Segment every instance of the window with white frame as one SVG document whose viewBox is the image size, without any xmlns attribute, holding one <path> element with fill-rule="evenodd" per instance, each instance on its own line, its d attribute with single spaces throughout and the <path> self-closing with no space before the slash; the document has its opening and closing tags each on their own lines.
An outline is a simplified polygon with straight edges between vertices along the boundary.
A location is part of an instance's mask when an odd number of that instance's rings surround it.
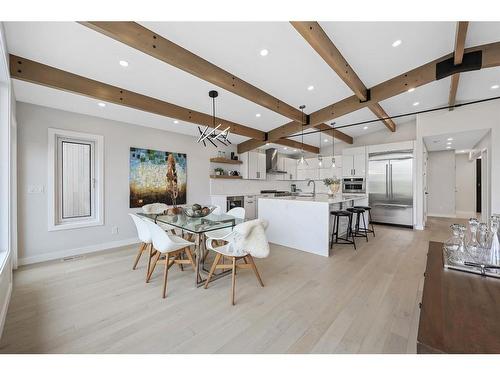
<svg viewBox="0 0 500 375">
<path fill-rule="evenodd" d="M 49 129 L 49 179 L 48 183 L 49 203 L 49 230 L 72 229 L 103 224 L 103 140 L 102 136 L 56 129 Z"/>
</svg>

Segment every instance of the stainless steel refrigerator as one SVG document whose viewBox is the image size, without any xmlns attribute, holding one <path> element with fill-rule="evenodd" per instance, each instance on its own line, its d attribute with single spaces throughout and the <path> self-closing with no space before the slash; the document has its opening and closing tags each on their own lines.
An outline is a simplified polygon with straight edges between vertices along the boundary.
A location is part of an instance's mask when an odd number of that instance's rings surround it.
<svg viewBox="0 0 500 375">
<path fill-rule="evenodd" d="M 371 213 L 372 221 L 379 223 L 392 224 L 407 226 L 413 226 L 413 150 L 405 150 L 403 151 L 398 151 L 374 153 L 369 154 L 369 177 L 368 182 L 369 204 L 372 208 Z"/>
</svg>

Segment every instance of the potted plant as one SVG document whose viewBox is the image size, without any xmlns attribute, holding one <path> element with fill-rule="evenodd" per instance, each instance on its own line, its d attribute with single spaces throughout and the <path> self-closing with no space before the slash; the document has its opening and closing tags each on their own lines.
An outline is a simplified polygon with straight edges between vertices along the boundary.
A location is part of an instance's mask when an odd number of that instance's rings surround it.
<svg viewBox="0 0 500 375">
<path fill-rule="evenodd" d="M 223 175 L 224 174 L 224 170 L 222 168 L 218 167 L 216 168 L 215 169 L 215 174 L 219 176 Z"/>
<path fill-rule="evenodd" d="M 327 178 L 323 179 L 325 186 L 329 187 L 330 190 L 332 195 L 334 195 L 339 191 L 340 187 L 340 179 L 336 177 L 332 177 L 334 178 Z"/>
</svg>

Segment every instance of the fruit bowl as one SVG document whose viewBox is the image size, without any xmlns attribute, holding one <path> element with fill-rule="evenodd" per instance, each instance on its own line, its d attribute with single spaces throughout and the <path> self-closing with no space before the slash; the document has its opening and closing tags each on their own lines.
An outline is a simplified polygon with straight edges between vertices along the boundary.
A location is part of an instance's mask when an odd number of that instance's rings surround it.
<svg viewBox="0 0 500 375">
<path fill-rule="evenodd" d="M 191 207 L 184 207 L 183 210 L 186 216 L 194 218 L 201 218 L 207 216 L 214 211 L 216 207 L 214 206 L 208 206 L 194 205 Z"/>
</svg>

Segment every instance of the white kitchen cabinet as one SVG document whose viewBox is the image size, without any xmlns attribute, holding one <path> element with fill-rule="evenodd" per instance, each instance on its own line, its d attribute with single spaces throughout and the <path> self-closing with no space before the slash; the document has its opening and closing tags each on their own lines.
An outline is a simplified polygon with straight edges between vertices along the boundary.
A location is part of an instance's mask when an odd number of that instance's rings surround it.
<svg viewBox="0 0 500 375">
<path fill-rule="evenodd" d="M 266 155 L 255 151 L 249 151 L 251 152 L 242 153 L 240 156 L 240 160 L 243 162 L 240 169 L 242 177 L 245 179 L 255 179 L 266 180 Z"/>
<path fill-rule="evenodd" d="M 250 220 L 256 219 L 257 217 L 257 213 L 256 208 L 257 204 L 257 200 L 256 196 L 245 196 L 244 199 L 245 219 Z"/>
<path fill-rule="evenodd" d="M 366 147 L 357 147 L 343 150 L 342 161 L 342 175 L 345 177 L 349 177 L 353 176 L 360 177 L 365 177 L 366 173 Z"/>
</svg>

